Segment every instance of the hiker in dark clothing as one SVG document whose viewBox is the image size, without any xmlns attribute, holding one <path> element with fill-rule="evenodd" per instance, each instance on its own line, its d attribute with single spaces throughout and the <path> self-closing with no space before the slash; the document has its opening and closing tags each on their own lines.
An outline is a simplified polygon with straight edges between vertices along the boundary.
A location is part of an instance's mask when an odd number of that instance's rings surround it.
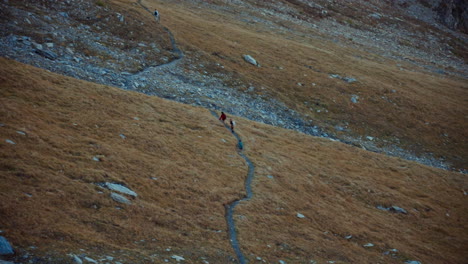
<svg viewBox="0 0 468 264">
<path fill-rule="evenodd" d="M 160 14 L 156 9 L 153 14 L 154 15 L 157 22 L 159 23 L 160 21 Z"/>
<path fill-rule="evenodd" d="M 219 119 L 220 120 L 224 123 L 227 117 L 224 112 L 221 112 L 221 115 Z"/>
<path fill-rule="evenodd" d="M 242 140 L 239 140 L 238 143 L 238 148 L 241 152 L 243 149 L 243 145 Z"/>
<path fill-rule="evenodd" d="M 234 133 L 234 127 L 235 123 L 231 118 L 230 120 L 230 124 L 231 132 Z"/>
</svg>

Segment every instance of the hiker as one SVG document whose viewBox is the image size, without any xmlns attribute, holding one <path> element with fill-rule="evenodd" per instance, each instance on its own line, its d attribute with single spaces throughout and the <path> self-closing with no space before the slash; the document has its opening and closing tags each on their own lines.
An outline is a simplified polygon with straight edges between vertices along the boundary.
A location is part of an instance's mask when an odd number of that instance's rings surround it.
<svg viewBox="0 0 468 264">
<path fill-rule="evenodd" d="M 156 9 L 153 14 L 154 14 L 155 18 L 158 23 L 160 22 L 160 15 L 158 11 Z"/>
<path fill-rule="evenodd" d="M 224 123 L 227 117 L 225 113 L 223 112 L 221 112 L 221 115 L 219 119 L 220 120 Z"/>
<path fill-rule="evenodd" d="M 234 133 L 234 127 L 235 123 L 231 118 L 230 120 L 230 124 L 231 132 Z"/>
<path fill-rule="evenodd" d="M 239 139 L 238 144 L 238 148 L 241 152 L 243 149 L 243 145 L 242 140 Z"/>
</svg>

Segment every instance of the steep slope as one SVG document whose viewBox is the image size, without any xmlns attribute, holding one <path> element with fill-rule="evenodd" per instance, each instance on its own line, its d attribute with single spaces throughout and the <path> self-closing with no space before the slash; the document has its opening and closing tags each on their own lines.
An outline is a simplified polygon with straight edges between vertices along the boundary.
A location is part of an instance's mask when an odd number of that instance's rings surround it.
<svg viewBox="0 0 468 264">
<path fill-rule="evenodd" d="M 18 252 L 11 259 L 21 263 L 70 263 L 72 254 L 81 258 L 88 257 L 101 263 L 147 263 L 178 262 L 177 257 L 183 257 L 186 263 L 223 263 L 236 262 L 228 238 L 223 205 L 244 195 L 243 186 L 247 170 L 246 163 L 236 154 L 234 137 L 206 110 L 136 93 L 65 77 L 2 58 L 0 62 L 0 169 L 0 224 L 2 232 Z M 424 166 L 419 164 L 368 152 L 348 145 L 242 119 L 236 118 L 236 130 L 246 143 L 245 152 L 256 166 L 252 199 L 237 205 L 234 217 L 242 250 L 251 263 L 260 258 L 267 263 L 301 263 L 333 261 L 337 263 L 401 263 L 407 260 L 418 260 L 424 263 L 465 263 L 467 224 L 466 182 L 465 175 Z M 111 200 L 110 190 L 100 187 L 104 182 L 124 184 L 138 194 L 128 206 Z M 403 208 L 408 214 L 379 210 L 377 206 L 384 208 L 395 206 Z M 362 247 L 371 242 L 373 247 Z"/>
<path fill-rule="evenodd" d="M 252 120 L 316 135 L 332 137 L 356 146 L 446 169 L 465 170 L 468 163 L 467 124 L 466 120 L 468 37 L 441 24 L 435 9 L 441 4 L 439 0 L 364 1 L 298 0 L 254 1 L 247 0 L 177 1 L 144 0 L 92 1 L 23 1 L 0 1 L 0 27 L 0 55 L 73 77 L 141 92 L 191 104 L 229 112 Z M 165 27 L 169 28 L 186 57 L 175 66 L 160 68 L 153 67 L 172 61 L 177 57 Z M 241 57 L 248 53 L 260 62 L 261 68 L 250 65 Z M 161 22 L 157 24 L 148 10 L 156 9 L 161 12 Z M 46 58 L 45 51 L 57 55 Z"/>
</svg>

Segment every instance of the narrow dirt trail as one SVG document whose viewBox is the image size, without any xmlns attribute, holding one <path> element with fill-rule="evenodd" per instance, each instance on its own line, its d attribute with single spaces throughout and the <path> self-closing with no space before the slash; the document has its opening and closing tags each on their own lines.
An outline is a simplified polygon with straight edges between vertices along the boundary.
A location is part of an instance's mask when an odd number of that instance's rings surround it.
<svg viewBox="0 0 468 264">
<path fill-rule="evenodd" d="M 238 153 L 246 162 L 248 166 L 248 171 L 247 176 L 245 182 L 245 186 L 246 194 L 243 198 L 234 200 L 225 205 L 226 213 L 225 215 L 228 227 L 230 242 L 236 254 L 238 260 L 240 264 L 244 264 L 247 263 L 245 257 L 240 248 L 239 242 L 237 236 L 234 219 L 234 210 L 237 205 L 241 202 L 250 200 L 253 197 L 252 186 L 251 186 L 254 175 L 255 166 L 247 156 L 239 149 Z M 224 125 L 231 133 L 237 140 L 238 145 L 241 140 L 240 136 L 235 132 L 231 132 L 230 128 L 227 124 L 223 123 Z M 216 112 L 211 110 L 210 111 L 215 118 L 219 118 Z"/>
<path fill-rule="evenodd" d="M 159 68 L 166 67 L 174 65 L 182 59 L 184 58 L 184 54 L 182 50 L 178 48 L 174 37 L 172 33 L 167 27 L 163 26 L 162 25 L 163 28 L 167 33 L 169 37 L 171 44 L 173 52 L 177 55 L 177 58 L 167 63 L 156 66 L 150 67 L 151 68 Z M 148 12 L 153 16 L 154 15 L 152 11 L 144 5 L 142 4 L 142 0 L 138 0 L 138 2 L 137 2 L 142 8 Z"/>
<path fill-rule="evenodd" d="M 240 202 L 249 200 L 253 195 L 251 184 L 253 179 L 254 175 L 255 166 L 245 154 L 239 149 L 238 154 L 244 159 L 248 166 L 248 171 L 247 176 L 245 182 L 245 186 L 246 194 L 243 198 L 232 201 L 226 204 L 225 208 L 226 212 L 225 214 L 230 242 L 240 264 L 244 264 L 247 263 L 246 259 L 240 248 L 237 236 L 234 219 L 234 209 Z M 170 62 L 164 64 L 143 69 L 140 73 L 152 69 L 160 69 L 169 67 L 174 66 L 184 58 L 184 54 L 182 50 L 179 49 L 177 45 L 174 37 L 172 33 L 168 28 L 163 26 L 163 29 L 168 33 L 171 43 L 173 51 L 178 57 Z M 236 133 L 230 131 L 230 127 L 226 124 L 224 125 L 231 133 L 237 140 L 238 145 L 241 140 L 240 136 Z M 138 4 L 144 9 L 152 15 L 154 15 L 152 11 L 142 4 L 142 0 L 138 0 Z M 209 111 L 217 118 L 217 113 L 212 110 Z"/>
</svg>

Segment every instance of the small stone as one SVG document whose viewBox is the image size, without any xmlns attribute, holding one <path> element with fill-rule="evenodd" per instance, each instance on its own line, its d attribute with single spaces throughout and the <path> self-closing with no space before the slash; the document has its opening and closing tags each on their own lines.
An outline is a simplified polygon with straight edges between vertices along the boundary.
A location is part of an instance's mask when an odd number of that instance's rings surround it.
<svg viewBox="0 0 468 264">
<path fill-rule="evenodd" d="M 303 219 L 301 218 L 305 218 L 305 216 L 303 214 L 299 213 L 297 213 L 297 217 Z"/>
<path fill-rule="evenodd" d="M 178 262 L 185 260 L 183 257 L 175 255 L 171 256 L 171 258 L 176 260 Z"/>
<path fill-rule="evenodd" d="M 111 256 L 106 256 L 106 259 L 110 261 L 112 261 L 114 258 Z"/>
<path fill-rule="evenodd" d="M 98 262 L 91 258 L 87 257 L 84 258 L 84 259 L 89 262 L 94 263 L 98 263 Z"/>
<path fill-rule="evenodd" d="M 128 199 L 121 195 L 116 193 L 111 193 L 111 198 L 115 201 L 121 203 L 127 204 L 131 204 L 131 200 L 130 202 Z"/>
<path fill-rule="evenodd" d="M 42 50 L 43 48 L 43 46 L 41 44 L 33 43 L 33 46 L 38 50 Z"/>
<path fill-rule="evenodd" d="M 274 179 L 274 176 L 270 175 L 267 175 L 267 178 L 272 179 Z"/>
<path fill-rule="evenodd" d="M 412 260 L 409 260 L 404 263 L 408 264 L 423 264 L 421 262 Z"/>
<path fill-rule="evenodd" d="M 345 239 L 349 240 L 350 239 L 354 236 L 350 235 L 347 235 L 349 236 L 345 236 Z"/>
<path fill-rule="evenodd" d="M 137 117 L 134 117 L 133 119 L 139 121 L 137 120 L 141 120 Z"/>
<path fill-rule="evenodd" d="M 99 157 L 95 156 L 92 158 L 92 159 L 97 162 L 101 161 Z"/>
<path fill-rule="evenodd" d="M 139 196 L 136 193 L 130 189 L 122 185 L 113 183 L 105 183 L 105 187 L 113 191 L 116 191 L 125 194 L 135 197 Z"/>
<path fill-rule="evenodd" d="M 36 49 L 35 52 L 36 53 L 48 59 L 53 60 L 57 59 L 58 56 L 54 53 L 53 52 L 39 49 Z"/>
<path fill-rule="evenodd" d="M 374 247 L 374 244 L 370 243 L 366 243 L 368 244 L 363 245 L 363 247 Z"/>
<path fill-rule="evenodd" d="M 7 142 L 7 143 L 15 145 L 16 143 L 13 141 L 9 139 L 6 139 L 5 142 Z"/>
<path fill-rule="evenodd" d="M 374 139 L 374 137 L 368 136 L 365 138 L 371 141 L 375 140 Z"/>
<path fill-rule="evenodd" d="M 243 55 L 244 60 L 249 63 L 255 66 L 258 66 L 258 63 L 257 62 L 252 56 L 248 55 Z"/>
<path fill-rule="evenodd" d="M 16 131 L 17 133 L 21 135 L 26 136 L 26 133 L 22 131 Z"/>
<path fill-rule="evenodd" d="M 344 77 L 343 80 L 348 83 L 352 83 L 358 81 L 354 78 L 348 77 Z"/>
<path fill-rule="evenodd" d="M 279 263 L 282 264 L 286 264 L 286 262 L 282 260 L 279 260 Z"/>
<path fill-rule="evenodd" d="M 351 96 L 351 101 L 354 103 L 358 103 L 359 97 L 360 96 L 354 95 Z"/>
<path fill-rule="evenodd" d="M 53 48 L 54 47 L 54 43 L 46 43 L 45 45 L 49 48 Z"/>
<path fill-rule="evenodd" d="M 14 253 L 13 249 L 8 241 L 5 237 L 1 236 L 0 237 L 0 255 L 10 255 L 14 254 Z"/>
<path fill-rule="evenodd" d="M 126 139 L 126 136 L 123 134 L 118 135 L 123 139 Z"/>
<path fill-rule="evenodd" d="M 74 255 L 73 256 L 73 262 L 77 264 L 82 264 L 83 262 L 82 261 L 78 256 Z"/>
<path fill-rule="evenodd" d="M 393 206 L 388 209 L 391 211 L 393 211 L 399 213 L 407 214 L 407 211 L 404 209 L 397 206 Z"/>
</svg>

